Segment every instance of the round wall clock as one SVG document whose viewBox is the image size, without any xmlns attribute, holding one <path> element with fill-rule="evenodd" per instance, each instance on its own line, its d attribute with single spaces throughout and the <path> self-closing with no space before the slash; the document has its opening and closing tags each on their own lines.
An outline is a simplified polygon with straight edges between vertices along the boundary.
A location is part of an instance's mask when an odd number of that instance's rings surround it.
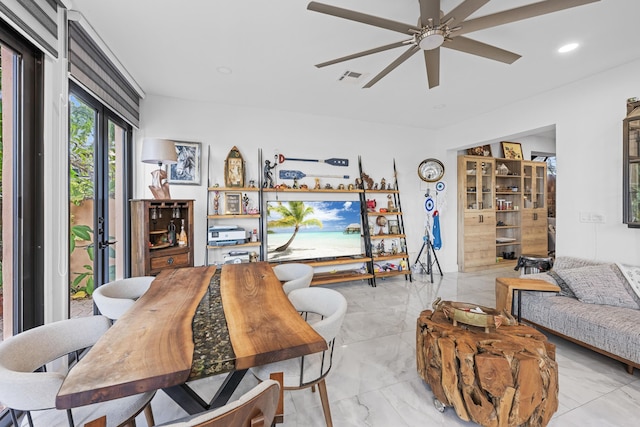
<svg viewBox="0 0 640 427">
<path fill-rule="evenodd" d="M 418 174 L 420 178 L 424 181 L 429 182 L 434 182 L 438 181 L 443 177 L 444 173 L 444 165 L 437 159 L 430 158 L 422 161 L 418 167 Z"/>
</svg>

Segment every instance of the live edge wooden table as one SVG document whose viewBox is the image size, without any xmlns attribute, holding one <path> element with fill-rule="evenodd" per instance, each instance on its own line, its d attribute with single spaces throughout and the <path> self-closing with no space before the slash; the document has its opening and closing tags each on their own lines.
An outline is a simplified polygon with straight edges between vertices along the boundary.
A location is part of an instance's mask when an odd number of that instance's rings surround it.
<svg viewBox="0 0 640 427">
<path fill-rule="evenodd" d="M 322 351 L 327 348 L 327 344 L 296 311 L 283 291 L 282 286 L 267 262 L 223 265 L 220 275 L 215 266 L 195 267 L 163 271 L 152 283 L 149 290 L 116 322 L 69 372 L 57 395 L 56 408 L 65 409 L 128 396 L 148 391 L 162 389 L 190 414 L 225 404 L 248 368 Z M 206 403 L 187 385 L 188 381 L 223 373 L 230 373 L 212 401 Z"/>
</svg>

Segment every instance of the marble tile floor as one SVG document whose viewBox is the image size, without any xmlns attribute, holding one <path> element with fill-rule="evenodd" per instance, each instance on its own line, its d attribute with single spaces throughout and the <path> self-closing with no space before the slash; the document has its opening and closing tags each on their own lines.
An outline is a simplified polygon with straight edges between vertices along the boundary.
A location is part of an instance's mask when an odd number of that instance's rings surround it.
<svg viewBox="0 0 640 427">
<path fill-rule="evenodd" d="M 376 288 L 369 287 L 365 282 L 351 282 L 330 286 L 347 297 L 349 307 L 338 341 L 333 368 L 326 380 L 334 425 L 338 427 L 357 426 L 395 427 L 408 426 L 472 426 L 477 424 L 459 420 L 453 408 L 448 408 L 442 413 L 436 410 L 430 389 L 417 374 L 415 359 L 416 318 L 423 309 L 429 308 L 436 297 L 491 306 L 495 305 L 494 286 L 495 277 L 519 275 L 511 268 L 473 273 L 445 273 L 444 277 L 435 275 L 433 285 L 426 274 L 415 274 L 413 283 L 400 278 L 379 280 Z M 640 375 L 628 375 L 620 363 L 551 335 L 550 340 L 557 345 L 557 360 L 559 364 L 559 408 L 548 426 L 554 427 L 636 426 L 640 409 Z M 285 427 L 325 426 L 319 396 L 309 390 L 285 392 Z M 160 390 L 151 404 L 158 424 L 186 414 Z M 201 380 L 191 385 L 204 397 L 210 398 L 222 380 L 221 376 Z M 247 373 L 236 392 L 235 398 L 258 383 Z M 144 416 L 137 419 L 138 426 L 145 426 Z"/>
</svg>

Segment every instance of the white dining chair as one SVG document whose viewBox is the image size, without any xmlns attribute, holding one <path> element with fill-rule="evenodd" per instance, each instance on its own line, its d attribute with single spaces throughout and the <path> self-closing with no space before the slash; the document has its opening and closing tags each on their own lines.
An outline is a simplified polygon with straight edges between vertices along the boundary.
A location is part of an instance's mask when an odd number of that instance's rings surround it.
<svg viewBox="0 0 640 427">
<path fill-rule="evenodd" d="M 289 299 L 294 307 L 305 317 L 314 330 L 326 340 L 328 345 L 327 350 L 298 358 L 290 359 L 249 369 L 259 381 L 266 380 L 271 372 L 284 372 L 283 386 L 284 390 L 297 390 L 311 387 L 314 392 L 317 383 L 327 427 L 332 427 L 332 421 L 325 379 L 332 367 L 335 339 L 340 329 L 347 310 L 347 302 L 343 295 L 335 290 L 317 287 L 297 289 L 288 294 Z"/>
<path fill-rule="evenodd" d="M 286 294 L 289 294 L 292 290 L 309 287 L 313 278 L 314 270 L 312 266 L 302 263 L 287 263 L 285 264 L 280 264 L 273 267 L 273 270 L 277 277 L 283 284 L 283 289 Z"/>
<path fill-rule="evenodd" d="M 124 279 L 116 280 L 102 285 L 95 289 L 92 295 L 93 300 L 100 313 L 112 320 L 116 320 L 122 316 L 135 302 L 135 301 L 147 291 L 155 277 L 151 276 L 141 276 Z"/>
<path fill-rule="evenodd" d="M 216 409 L 163 424 L 157 427 L 189 427 L 193 426 L 202 427 L 267 427 L 272 425 L 277 411 L 281 395 L 281 388 L 278 381 L 269 379 L 260 383 L 236 400 Z"/>
<path fill-rule="evenodd" d="M 154 425 L 153 415 L 149 404 L 156 391 L 138 394 L 128 397 L 65 410 L 56 410 L 56 396 L 66 376 L 66 367 L 69 354 L 79 355 L 81 351 L 95 344 L 100 337 L 110 328 L 111 320 L 104 316 L 90 316 L 59 321 L 36 327 L 8 338 L 0 343 L 0 401 L 9 408 L 14 427 L 22 425 L 18 421 L 20 411 L 25 414 L 21 421 L 37 427 L 64 426 L 81 426 L 106 414 L 108 427 L 135 425 L 134 418 L 144 409 L 148 425 Z"/>
</svg>

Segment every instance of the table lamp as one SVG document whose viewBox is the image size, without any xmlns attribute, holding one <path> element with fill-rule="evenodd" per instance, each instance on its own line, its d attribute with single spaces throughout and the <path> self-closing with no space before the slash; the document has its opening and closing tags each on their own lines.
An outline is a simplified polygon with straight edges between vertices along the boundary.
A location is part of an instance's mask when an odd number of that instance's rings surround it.
<svg viewBox="0 0 640 427">
<path fill-rule="evenodd" d="M 167 172 L 162 168 L 163 164 L 177 164 L 177 155 L 174 142 L 166 139 L 146 138 L 143 142 L 141 161 L 144 163 L 157 164 L 159 168 L 151 173 L 152 177 L 152 183 L 149 187 L 155 199 L 171 199 L 169 185 L 167 179 Z"/>
</svg>

